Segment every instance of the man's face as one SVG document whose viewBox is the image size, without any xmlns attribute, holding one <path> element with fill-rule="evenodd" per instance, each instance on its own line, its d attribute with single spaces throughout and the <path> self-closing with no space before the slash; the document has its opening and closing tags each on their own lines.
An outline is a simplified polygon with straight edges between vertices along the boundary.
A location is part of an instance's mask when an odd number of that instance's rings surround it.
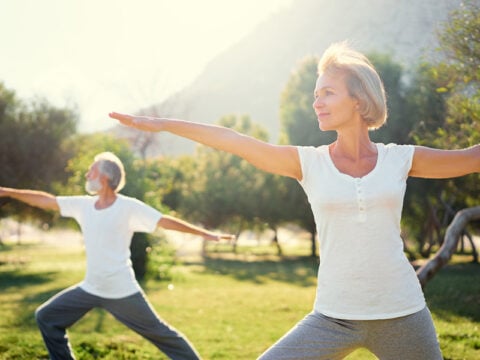
<svg viewBox="0 0 480 360">
<path fill-rule="evenodd" d="M 85 188 L 88 193 L 92 195 L 97 194 L 102 188 L 102 184 L 100 180 L 100 176 L 99 165 L 98 163 L 95 163 L 90 166 L 89 170 L 86 175 L 86 179 Z"/>
</svg>

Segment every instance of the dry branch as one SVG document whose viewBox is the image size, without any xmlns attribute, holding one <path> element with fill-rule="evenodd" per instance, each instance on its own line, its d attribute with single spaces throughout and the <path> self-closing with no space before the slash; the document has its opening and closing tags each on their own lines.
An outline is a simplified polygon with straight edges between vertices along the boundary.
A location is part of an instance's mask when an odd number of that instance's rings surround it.
<svg viewBox="0 0 480 360">
<path fill-rule="evenodd" d="M 444 243 L 434 257 L 424 265 L 417 270 L 417 275 L 422 286 L 425 287 L 426 283 L 445 265 L 446 265 L 456 250 L 458 242 L 465 227 L 470 221 L 480 219 L 480 206 L 464 209 L 458 212 L 447 229 Z"/>
</svg>

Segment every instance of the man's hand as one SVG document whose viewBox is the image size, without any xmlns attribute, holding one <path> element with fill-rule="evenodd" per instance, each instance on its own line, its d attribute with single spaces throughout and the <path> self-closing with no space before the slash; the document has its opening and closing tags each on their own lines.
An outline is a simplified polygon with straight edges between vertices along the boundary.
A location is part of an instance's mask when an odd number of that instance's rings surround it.
<svg viewBox="0 0 480 360">
<path fill-rule="evenodd" d="M 204 235 L 204 239 L 211 241 L 216 241 L 225 240 L 230 241 L 235 240 L 235 235 L 230 234 L 218 233 L 211 233 L 213 234 Z"/>
</svg>

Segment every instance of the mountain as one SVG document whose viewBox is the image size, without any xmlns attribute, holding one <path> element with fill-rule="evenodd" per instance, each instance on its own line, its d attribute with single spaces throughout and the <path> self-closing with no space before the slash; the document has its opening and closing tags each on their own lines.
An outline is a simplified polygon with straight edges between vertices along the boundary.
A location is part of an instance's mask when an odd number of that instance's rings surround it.
<svg viewBox="0 0 480 360">
<path fill-rule="evenodd" d="M 326 47 L 333 42 L 347 40 L 357 49 L 367 54 L 371 52 L 387 53 L 404 66 L 412 66 L 422 58 L 431 59 L 435 56 L 435 49 L 438 45 L 437 32 L 452 10 L 460 6 L 461 0 L 335 0 L 296 0 L 291 7 L 277 13 L 260 25 L 250 34 L 211 61 L 200 76 L 188 87 L 170 97 L 165 101 L 142 111 L 146 113 L 173 117 L 208 123 L 214 123 L 225 114 L 246 114 L 269 131 L 272 142 L 276 142 L 280 127 L 278 112 L 280 95 L 290 75 L 300 60 L 309 55 L 320 56 Z M 150 152 L 151 156 L 158 155 L 158 148 L 165 154 L 191 153 L 194 147 L 192 142 L 167 134 L 160 134 L 157 138 L 157 150 Z"/>
</svg>

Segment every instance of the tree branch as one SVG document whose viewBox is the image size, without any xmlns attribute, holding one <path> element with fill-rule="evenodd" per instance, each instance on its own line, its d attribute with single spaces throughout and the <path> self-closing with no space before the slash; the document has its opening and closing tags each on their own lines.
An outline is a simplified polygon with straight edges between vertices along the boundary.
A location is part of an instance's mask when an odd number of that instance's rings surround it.
<svg viewBox="0 0 480 360">
<path fill-rule="evenodd" d="M 455 251 L 462 232 L 463 230 L 470 221 L 480 219 L 480 206 L 464 209 L 458 212 L 447 229 L 444 243 L 434 257 L 424 265 L 417 270 L 417 275 L 423 288 L 426 284 L 443 266 L 447 264 Z"/>
</svg>

